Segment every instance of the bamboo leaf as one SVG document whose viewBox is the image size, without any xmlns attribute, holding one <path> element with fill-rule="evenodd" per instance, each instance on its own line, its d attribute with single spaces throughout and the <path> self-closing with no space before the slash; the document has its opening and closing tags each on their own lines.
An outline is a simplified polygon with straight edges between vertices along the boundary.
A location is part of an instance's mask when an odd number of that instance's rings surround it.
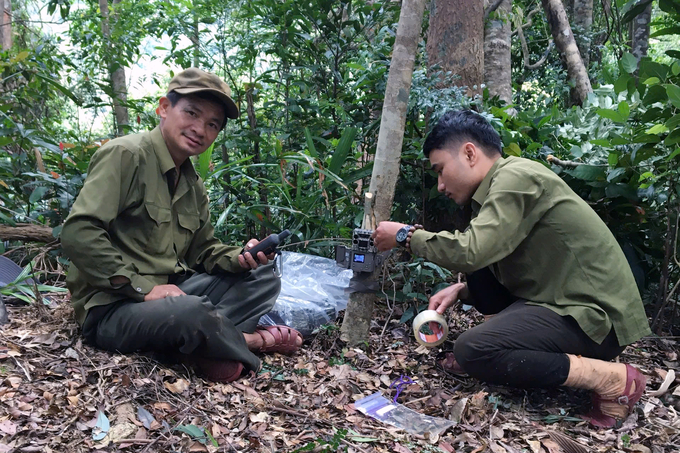
<svg viewBox="0 0 680 453">
<path fill-rule="evenodd" d="M 351 149 L 352 144 L 357 133 L 357 128 L 353 127 L 349 127 L 344 130 L 328 167 L 329 172 L 337 175 L 346 161 Z"/>
</svg>

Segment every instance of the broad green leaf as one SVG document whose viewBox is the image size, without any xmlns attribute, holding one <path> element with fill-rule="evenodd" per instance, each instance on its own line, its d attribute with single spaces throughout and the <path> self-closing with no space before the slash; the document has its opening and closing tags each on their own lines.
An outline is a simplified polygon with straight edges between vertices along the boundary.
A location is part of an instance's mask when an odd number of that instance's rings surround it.
<svg viewBox="0 0 680 453">
<path fill-rule="evenodd" d="M 618 107 L 618 111 L 621 115 L 627 119 L 629 117 L 630 113 L 630 107 L 628 103 L 624 100 L 619 103 Z"/>
<path fill-rule="evenodd" d="M 680 108 L 680 87 L 676 85 L 672 84 L 666 84 L 665 86 L 668 97 L 670 101 L 676 108 Z"/>
<path fill-rule="evenodd" d="M 678 113 L 678 114 L 670 118 L 666 122 L 666 127 L 669 129 L 674 129 L 679 126 L 680 126 L 680 113 Z"/>
<path fill-rule="evenodd" d="M 600 146 L 607 147 L 611 146 L 610 142 L 608 140 L 604 139 L 593 139 L 595 140 L 590 140 L 590 143 L 594 145 L 598 145 Z"/>
<path fill-rule="evenodd" d="M 675 76 L 680 75 L 680 63 L 676 62 L 674 62 L 671 68 L 672 74 Z"/>
<path fill-rule="evenodd" d="M 639 68 L 639 76 L 641 80 L 644 80 L 651 77 L 658 77 L 661 81 L 665 81 L 670 68 L 667 65 L 658 63 L 652 60 L 648 57 L 640 59 Z"/>
<path fill-rule="evenodd" d="M 624 70 L 630 74 L 634 73 L 637 69 L 638 62 L 636 57 L 630 53 L 626 52 L 621 59 L 621 63 Z"/>
<path fill-rule="evenodd" d="M 357 133 L 357 128 L 353 127 L 347 127 L 343 132 L 336 148 L 334 152 L 330 163 L 328 169 L 330 172 L 336 175 L 340 174 L 340 170 L 346 161 L 352 146 L 352 144 Z"/>
<path fill-rule="evenodd" d="M 656 102 L 665 102 L 668 98 L 666 89 L 661 85 L 655 85 L 651 86 L 643 98 L 643 104 L 650 105 Z"/>
<path fill-rule="evenodd" d="M 666 159 L 666 161 L 670 161 L 671 160 L 675 157 L 679 155 L 680 155 L 680 148 L 676 148 Z"/>
<path fill-rule="evenodd" d="M 596 166 L 590 165 L 580 165 L 568 172 L 574 177 L 586 181 L 590 181 L 605 180 L 605 171 L 603 167 Z"/>
<path fill-rule="evenodd" d="M 660 80 L 656 77 L 651 77 L 647 79 L 642 82 L 646 85 L 654 85 L 660 83 Z"/>
<path fill-rule="evenodd" d="M 614 84 L 614 88 L 615 92 L 617 95 L 622 92 L 628 89 L 628 82 L 633 79 L 629 75 L 624 73 L 617 80 Z"/>
<path fill-rule="evenodd" d="M 608 162 L 611 167 L 615 167 L 618 164 L 619 158 L 618 154 L 614 153 L 609 153 L 608 158 Z"/>
<path fill-rule="evenodd" d="M 680 143 L 680 128 L 678 128 L 669 133 L 669 134 L 664 141 L 664 144 L 668 146 L 674 145 Z"/>
<path fill-rule="evenodd" d="M 512 156 L 521 157 L 521 149 L 517 143 L 513 142 L 507 146 L 502 150 L 507 154 Z"/>
<path fill-rule="evenodd" d="M 204 444 L 206 443 L 207 439 L 206 435 L 203 429 L 195 425 L 192 424 L 188 425 L 180 425 L 174 429 L 175 431 L 179 431 L 186 434 Z"/>
<path fill-rule="evenodd" d="M 21 62 L 26 59 L 29 55 L 29 52 L 27 51 L 21 51 L 23 52 L 19 52 L 15 57 L 14 56 L 11 60 L 12 63 L 17 63 Z"/>
<path fill-rule="evenodd" d="M 661 124 L 657 124 L 646 130 L 647 135 L 648 134 L 661 134 L 667 132 L 669 130 L 665 125 Z"/>
<path fill-rule="evenodd" d="M 635 200 L 638 199 L 637 190 L 624 183 L 613 183 L 606 186 L 605 191 L 606 196 L 610 198 L 621 197 L 631 200 Z"/>
<path fill-rule="evenodd" d="M 614 169 L 607 174 L 607 181 L 610 182 L 614 181 L 614 180 L 620 176 L 625 174 L 626 170 L 625 168 L 620 167 Z"/>
<path fill-rule="evenodd" d="M 640 182 L 644 181 L 648 179 L 654 178 L 654 174 L 652 172 L 648 171 L 643 173 L 639 176 L 639 177 L 638 181 Z"/>
<path fill-rule="evenodd" d="M 631 21 L 638 16 L 641 12 L 645 10 L 648 5 L 653 1 L 651 0 L 645 0 L 634 4 L 631 8 L 626 11 L 621 20 L 621 24 L 625 24 Z"/>
<path fill-rule="evenodd" d="M 650 35 L 650 38 L 672 34 L 676 35 L 680 33 L 680 26 L 669 26 L 671 27 L 666 27 L 655 32 Z"/>
<path fill-rule="evenodd" d="M 615 122 L 623 123 L 627 121 L 627 117 L 624 117 L 618 110 L 604 109 L 601 108 L 596 111 L 601 117 L 609 119 Z"/>
<path fill-rule="evenodd" d="M 35 189 L 32 192 L 29 198 L 29 202 L 31 203 L 35 203 L 40 200 L 47 194 L 49 190 L 48 188 L 43 186 L 40 186 Z"/>
</svg>

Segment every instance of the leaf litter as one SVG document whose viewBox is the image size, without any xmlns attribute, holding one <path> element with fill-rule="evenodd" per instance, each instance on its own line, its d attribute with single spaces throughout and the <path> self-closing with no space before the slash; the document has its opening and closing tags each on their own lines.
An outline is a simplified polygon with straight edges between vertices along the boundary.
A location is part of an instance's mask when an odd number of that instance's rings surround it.
<svg viewBox="0 0 680 453">
<path fill-rule="evenodd" d="M 617 429 L 595 430 L 577 416 L 588 411 L 589 399 L 587 392 L 569 388 L 525 390 L 486 385 L 473 379 L 450 376 L 434 366 L 437 353 L 452 346 L 451 340 L 430 351 L 403 334 L 406 327 L 383 310 L 377 310 L 369 341 L 360 348 L 345 348 L 334 325 L 307 339 L 301 351 L 292 357 L 277 355 L 263 356 L 263 371 L 229 384 L 212 383 L 196 376 L 192 370 L 147 354 L 120 355 L 104 352 L 83 343 L 67 299 L 54 297 L 51 306 L 9 307 L 11 321 L 0 333 L 0 452 L 191 452 L 272 451 L 423 452 L 563 453 L 612 452 L 668 453 L 680 450 L 680 392 L 678 346 L 673 339 L 647 338 L 626 349 L 620 360 L 637 366 L 650 378 L 647 392 L 632 414 Z M 403 375 L 415 382 L 403 387 L 397 402 L 419 413 L 449 419 L 455 425 L 439 435 L 412 435 L 361 414 L 352 403 L 378 391 L 391 400 L 396 392 L 389 386 Z M 459 311 L 450 317 L 451 338 L 484 319 L 473 310 Z"/>
</svg>

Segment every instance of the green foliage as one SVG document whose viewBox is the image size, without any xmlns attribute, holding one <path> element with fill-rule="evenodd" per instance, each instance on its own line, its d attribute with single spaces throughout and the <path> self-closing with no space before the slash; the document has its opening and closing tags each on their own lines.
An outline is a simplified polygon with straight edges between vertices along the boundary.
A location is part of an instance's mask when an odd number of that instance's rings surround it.
<svg viewBox="0 0 680 453">
<path fill-rule="evenodd" d="M 34 263 L 29 263 L 22 271 L 15 280 L 0 288 L 0 295 L 11 298 L 15 298 L 30 304 L 35 301 L 42 300 L 39 294 L 45 292 L 58 293 L 64 293 L 68 291 L 64 288 L 41 284 L 37 283 L 38 279 L 38 274 L 33 272 Z"/>
</svg>

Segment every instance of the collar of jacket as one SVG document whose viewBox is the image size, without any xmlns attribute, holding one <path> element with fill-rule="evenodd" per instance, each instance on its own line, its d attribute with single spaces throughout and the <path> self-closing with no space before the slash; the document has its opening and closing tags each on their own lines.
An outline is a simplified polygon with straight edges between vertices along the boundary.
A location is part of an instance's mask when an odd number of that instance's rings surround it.
<svg viewBox="0 0 680 453">
<path fill-rule="evenodd" d="M 496 160 L 477 189 L 473 195 L 472 200 L 472 207 L 475 212 L 478 212 L 487 197 L 494 173 L 495 173 L 501 163 L 506 160 L 501 156 L 500 158 Z"/>
<path fill-rule="evenodd" d="M 151 141 L 157 157 L 161 173 L 164 174 L 176 168 L 165 141 L 163 137 L 159 125 L 150 132 Z M 187 158 L 180 167 L 183 174 L 187 177 L 189 181 L 194 182 L 198 179 L 198 176 L 190 158 Z"/>
</svg>

